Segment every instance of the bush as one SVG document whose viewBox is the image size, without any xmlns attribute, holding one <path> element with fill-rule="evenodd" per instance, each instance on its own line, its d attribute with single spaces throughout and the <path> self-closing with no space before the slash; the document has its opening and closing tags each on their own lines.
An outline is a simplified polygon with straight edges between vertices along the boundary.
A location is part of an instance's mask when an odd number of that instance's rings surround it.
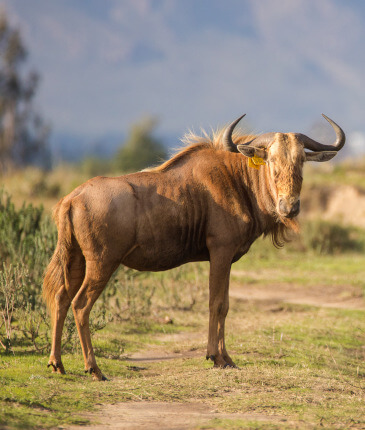
<svg viewBox="0 0 365 430">
<path fill-rule="evenodd" d="M 6 352 L 14 352 L 15 345 L 23 349 L 31 347 L 28 351 L 43 352 L 49 348 L 50 319 L 42 299 L 43 274 L 49 262 L 56 244 L 57 232 L 52 220 L 43 213 L 43 208 L 24 203 L 19 210 L 15 207 L 9 195 L 0 190 L 0 257 L 4 263 L 0 267 L 0 342 Z M 180 309 L 191 309 L 203 293 L 203 288 L 200 279 L 203 267 L 197 263 L 194 265 L 182 266 L 171 271 L 154 274 L 146 272 L 139 272 L 123 267 L 117 271 L 92 312 L 90 320 L 91 333 L 102 329 L 110 319 L 140 321 L 151 316 L 155 310 Z M 79 346 L 78 334 L 71 310 L 66 318 L 62 341 L 64 350 L 75 351 Z"/>
<path fill-rule="evenodd" d="M 28 275 L 26 271 L 18 266 L 8 265 L 8 266 L 3 263 L 3 266 L 0 272 L 0 307 L 1 317 L 0 328 L 4 327 L 5 335 L 2 341 L 0 337 L 0 343 L 7 353 L 12 350 L 13 318 L 14 314 L 24 303 L 24 292 L 26 284 L 27 276 Z"/>
<path fill-rule="evenodd" d="M 149 285 L 144 282 L 150 275 L 148 272 L 140 272 L 121 266 L 114 274 L 108 285 L 104 290 L 99 301 L 95 304 L 104 312 L 109 312 L 113 318 L 119 321 L 128 320 L 136 320 L 141 317 L 149 316 L 151 311 L 151 301 L 155 291 L 155 287 Z"/>
<path fill-rule="evenodd" d="M 108 312 L 114 320 L 138 322 L 153 315 L 157 315 L 159 311 L 165 311 L 170 309 L 177 310 L 191 310 L 194 306 L 208 291 L 205 284 L 201 279 L 203 276 L 203 265 L 200 263 L 192 263 L 190 264 L 181 266 L 171 270 L 156 273 L 146 272 L 140 272 L 121 266 L 112 278 L 96 306 L 104 312 Z"/>
<path fill-rule="evenodd" d="M 51 256 L 56 243 L 57 233 L 51 219 L 43 214 L 43 208 L 24 203 L 20 209 L 16 209 L 9 195 L 0 189 L 0 255 L 3 265 L 0 269 L 0 306 L 3 317 L 3 323 L 0 327 L 0 336 L 5 336 L 3 345 L 8 353 L 16 339 L 16 335 L 20 335 L 27 345 L 29 340 L 37 351 L 45 346 L 38 346 L 37 342 L 49 344 L 48 335 L 49 325 L 44 304 L 41 297 L 43 274 L 46 266 Z"/>
<path fill-rule="evenodd" d="M 129 137 L 124 145 L 119 150 L 115 156 L 114 165 L 115 163 L 115 169 L 120 172 L 129 172 L 138 171 L 161 163 L 166 157 L 166 151 L 163 144 L 157 139 L 152 134 L 156 124 L 156 120 L 152 119 L 146 119 L 132 126 Z"/>
<path fill-rule="evenodd" d="M 33 310 L 37 307 L 37 297 L 40 296 L 44 270 L 50 259 L 56 243 L 57 237 L 56 229 L 51 219 L 43 214 L 43 207 L 35 207 L 31 204 L 23 204 L 20 209 L 16 209 L 9 196 L 2 190 L 0 190 L 0 259 L 7 264 L 19 265 L 27 269 L 28 277 L 24 292 L 27 303 L 30 303 Z"/>
<path fill-rule="evenodd" d="M 309 249 L 321 254 L 334 254 L 344 252 L 362 252 L 364 249 L 364 232 L 354 227 L 341 225 L 336 223 L 320 220 L 316 220 L 305 223 L 302 230 L 301 239 L 306 249 Z"/>
<path fill-rule="evenodd" d="M 106 175 L 110 172 L 111 168 L 111 160 L 102 159 L 95 157 L 89 157 L 84 159 L 80 163 L 80 171 L 89 178 L 89 177 L 93 177 L 101 175 Z"/>
</svg>

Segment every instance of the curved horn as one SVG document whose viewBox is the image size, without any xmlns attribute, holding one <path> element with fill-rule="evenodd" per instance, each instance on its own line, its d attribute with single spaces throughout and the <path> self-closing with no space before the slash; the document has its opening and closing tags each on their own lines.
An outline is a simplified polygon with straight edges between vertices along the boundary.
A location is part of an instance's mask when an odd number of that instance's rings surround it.
<svg viewBox="0 0 365 430">
<path fill-rule="evenodd" d="M 330 123 L 334 130 L 336 134 L 336 142 L 332 145 L 328 145 L 322 144 L 304 135 L 300 134 L 300 138 L 303 143 L 305 148 L 314 151 L 318 152 L 327 151 L 338 151 L 344 146 L 346 139 L 345 134 L 341 128 L 333 121 L 325 115 L 323 114 L 321 115 Z"/>
<path fill-rule="evenodd" d="M 234 152 L 239 152 L 236 145 L 233 143 L 232 136 L 234 129 L 238 123 L 246 114 L 244 114 L 237 119 L 228 126 L 225 130 L 222 138 L 222 142 L 224 147 L 227 151 Z"/>
</svg>

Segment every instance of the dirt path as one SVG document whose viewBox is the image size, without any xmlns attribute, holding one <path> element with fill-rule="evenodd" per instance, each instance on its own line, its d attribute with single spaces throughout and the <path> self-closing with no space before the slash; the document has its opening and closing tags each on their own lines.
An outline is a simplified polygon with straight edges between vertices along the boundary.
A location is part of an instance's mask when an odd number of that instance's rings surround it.
<svg viewBox="0 0 365 430">
<path fill-rule="evenodd" d="M 264 286 L 259 286 L 243 288 L 233 283 L 230 293 L 230 298 L 251 302 L 266 304 L 270 307 L 281 304 L 297 304 L 328 308 L 359 310 L 365 310 L 365 301 L 362 295 L 357 290 L 352 287 L 348 287 L 345 294 L 343 287 L 338 287 L 334 286 L 323 289 L 319 288 L 310 288 L 304 289 L 295 285 L 289 286 L 285 285 L 277 286 L 271 289 Z M 148 351 L 140 351 L 131 355 L 128 359 L 132 365 L 185 358 L 202 357 L 205 353 L 204 348 L 194 349 L 191 348 L 192 344 L 206 345 L 206 332 L 185 332 L 165 335 L 159 337 L 159 341 L 169 343 L 171 349 L 172 344 L 179 350 L 175 352 L 169 352 L 159 346 L 151 345 Z"/>
<path fill-rule="evenodd" d="M 230 297 L 247 301 L 251 301 L 281 303 L 298 304 L 314 306 L 330 308 L 360 310 L 365 310 L 365 301 L 359 290 L 349 285 L 344 291 L 344 286 L 330 286 L 322 287 L 320 286 L 304 288 L 295 284 L 289 285 L 275 285 L 271 288 L 259 285 L 254 287 L 250 286 L 244 288 L 236 283 L 232 283 L 230 291 Z M 231 272 L 242 276 L 245 272 L 237 272 Z"/>
<path fill-rule="evenodd" d="M 290 424 L 285 417 L 250 413 L 238 414 L 229 414 L 219 413 L 207 404 L 200 401 L 185 403 L 172 403 L 137 401 L 103 406 L 95 413 L 84 416 L 97 424 L 89 426 L 82 426 L 82 430 L 118 429 L 181 430 L 193 429 L 203 425 L 208 425 L 213 419 L 242 419 L 248 421 L 259 421 L 269 426 L 271 422 L 277 426 Z M 259 286 L 243 288 L 237 284 L 233 283 L 230 293 L 231 298 L 247 301 L 267 303 L 271 306 L 280 303 L 298 304 L 347 309 L 365 310 L 365 300 L 356 290 L 349 287 L 344 295 L 343 288 L 333 287 L 306 289 L 294 286 L 276 286 L 270 290 L 266 287 Z M 181 333 L 161 336 L 160 340 L 168 342 L 171 350 L 171 343 L 176 344 L 178 351 L 168 352 L 159 346 L 152 346 L 146 351 L 141 351 L 132 355 L 128 359 L 132 366 L 141 366 L 145 363 L 201 356 L 206 352 L 202 348 L 192 349 L 191 344 L 205 344 L 207 333 L 198 332 L 194 333 Z M 67 430 L 81 430 L 80 426 L 71 426 Z"/>
<path fill-rule="evenodd" d="M 241 419 L 253 421 L 259 421 L 278 424 L 287 422 L 287 418 L 273 415 L 269 416 L 251 413 L 243 414 L 228 414 L 218 413 L 206 404 L 200 402 L 180 403 L 174 403 L 152 402 L 140 401 L 142 402 L 131 402 L 104 406 L 99 413 L 87 415 L 88 419 L 101 421 L 101 423 L 91 426 L 83 426 L 82 430 L 123 429 L 174 430 L 182 430 L 193 429 L 210 422 L 215 419 Z M 80 426 L 69 427 L 69 430 L 79 430 Z"/>
</svg>

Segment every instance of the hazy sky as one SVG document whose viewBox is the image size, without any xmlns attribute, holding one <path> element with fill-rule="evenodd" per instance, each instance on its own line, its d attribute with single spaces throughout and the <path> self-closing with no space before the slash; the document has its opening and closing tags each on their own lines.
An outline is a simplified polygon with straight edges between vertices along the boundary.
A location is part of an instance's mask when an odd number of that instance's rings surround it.
<svg viewBox="0 0 365 430">
<path fill-rule="evenodd" d="M 179 136 L 188 130 L 221 126 L 247 112 L 247 123 L 257 131 L 292 131 L 308 133 L 324 112 L 341 125 L 356 145 L 364 146 L 365 124 L 365 1 L 361 0 L 89 0 L 1 0 L 13 23 L 19 25 L 29 51 L 28 63 L 36 68 L 42 76 L 37 103 L 44 117 L 50 120 L 56 133 L 67 132 L 93 137 L 111 133 L 126 133 L 130 124 L 148 113 L 160 118 L 159 132 Z"/>
</svg>

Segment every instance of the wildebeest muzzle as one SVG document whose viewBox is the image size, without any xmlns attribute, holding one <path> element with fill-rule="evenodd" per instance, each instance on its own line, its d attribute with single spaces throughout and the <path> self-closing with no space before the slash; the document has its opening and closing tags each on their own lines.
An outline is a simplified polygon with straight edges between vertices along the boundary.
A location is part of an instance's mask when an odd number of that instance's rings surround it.
<svg viewBox="0 0 365 430">
<path fill-rule="evenodd" d="M 292 202 L 291 201 L 284 198 L 280 198 L 278 204 L 279 214 L 287 218 L 292 218 L 298 215 L 300 211 L 300 201 L 298 198 L 296 201 Z"/>
</svg>

